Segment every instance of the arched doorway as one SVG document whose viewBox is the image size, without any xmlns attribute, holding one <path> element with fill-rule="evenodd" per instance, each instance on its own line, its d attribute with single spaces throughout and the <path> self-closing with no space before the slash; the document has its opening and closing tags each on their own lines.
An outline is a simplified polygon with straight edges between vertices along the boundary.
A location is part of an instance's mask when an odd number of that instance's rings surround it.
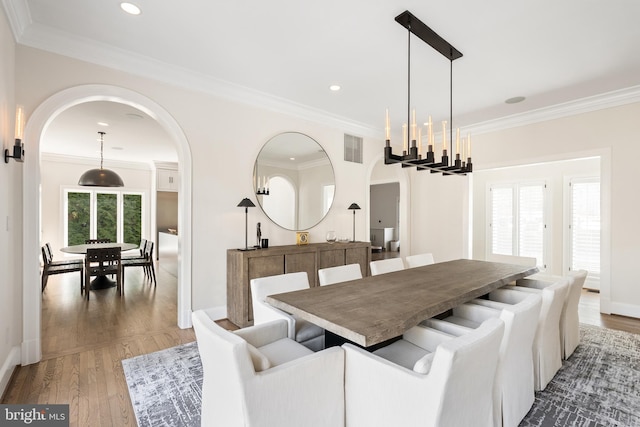
<svg viewBox="0 0 640 427">
<path fill-rule="evenodd" d="M 129 105 L 144 112 L 154 118 L 175 143 L 180 166 L 180 185 L 178 203 L 178 226 L 181 231 L 178 242 L 180 254 L 178 265 L 177 325 L 184 329 L 191 326 L 191 238 L 192 234 L 191 213 L 191 179 L 192 159 L 188 142 L 180 126 L 170 114 L 161 106 L 147 97 L 131 90 L 111 85 L 83 85 L 64 90 L 52 96 L 35 108 L 26 125 L 24 137 L 25 145 L 30 153 L 23 170 L 24 186 L 23 210 L 24 214 L 23 244 L 23 341 L 21 354 L 23 365 L 38 362 L 41 358 L 41 292 L 39 282 L 40 167 L 40 139 L 47 127 L 56 116 L 66 109 L 78 104 L 94 101 L 109 101 Z"/>
</svg>

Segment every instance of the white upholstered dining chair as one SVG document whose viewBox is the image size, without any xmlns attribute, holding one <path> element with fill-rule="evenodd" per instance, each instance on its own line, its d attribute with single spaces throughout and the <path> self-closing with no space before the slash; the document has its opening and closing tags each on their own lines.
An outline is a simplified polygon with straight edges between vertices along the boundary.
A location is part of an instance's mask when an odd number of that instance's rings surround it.
<svg viewBox="0 0 640 427">
<path fill-rule="evenodd" d="M 402 259 L 398 257 L 396 258 L 391 258 L 373 261 L 370 262 L 371 273 L 373 276 L 402 270 L 404 269 L 404 263 Z"/>
<path fill-rule="evenodd" d="M 344 352 L 342 348 L 335 347 L 315 353 L 287 337 L 287 323 L 283 319 L 269 322 L 231 332 L 217 325 L 202 309 L 191 314 L 203 368 L 201 425 L 206 427 L 213 426 L 274 426 L 285 427 L 314 426 L 323 427 L 344 426 Z"/>
<path fill-rule="evenodd" d="M 560 332 L 560 320 L 570 282 L 569 278 L 561 278 L 554 282 L 546 283 L 538 281 L 518 281 L 516 286 L 507 286 L 490 293 L 490 299 L 501 299 L 505 297 L 500 294 L 513 289 L 523 294 L 530 293 L 539 294 L 542 298 L 542 304 L 533 346 L 534 378 L 536 392 L 544 390 L 548 384 L 562 366 L 562 353 L 561 348 L 562 342 Z M 531 286 L 521 286 L 527 283 Z M 534 284 L 542 288 L 535 288 Z"/>
<path fill-rule="evenodd" d="M 436 348 L 430 368 L 427 373 L 418 373 L 350 344 L 344 344 L 345 354 L 345 377 L 346 425 L 351 427 L 402 426 L 461 426 L 484 425 L 490 422 L 492 402 L 492 389 L 504 325 L 502 321 L 494 318 L 488 320 L 478 328 L 465 335 L 444 341 Z"/>
<path fill-rule="evenodd" d="M 252 279 L 250 282 L 251 294 L 253 309 L 254 325 L 258 325 L 273 320 L 282 319 L 287 321 L 289 337 L 315 351 L 323 350 L 324 346 L 324 330 L 318 326 L 312 323 L 274 307 L 266 302 L 266 297 L 271 295 L 310 288 L 306 271 Z"/>
<path fill-rule="evenodd" d="M 360 264 L 350 264 L 326 268 L 318 270 L 319 286 L 324 286 L 347 281 L 361 279 L 362 275 Z"/>
<path fill-rule="evenodd" d="M 421 254 L 411 255 L 404 258 L 407 265 L 407 268 L 411 268 L 434 264 L 435 262 L 432 253 L 425 253 Z"/>
<path fill-rule="evenodd" d="M 534 389 L 534 377 L 532 348 L 537 326 L 542 301 L 540 296 L 532 294 L 523 299 L 519 298 L 512 299 L 504 298 L 500 301 L 488 299 L 474 299 L 464 306 L 468 309 L 457 311 L 457 315 L 480 322 L 491 316 L 499 315 L 505 323 L 505 332 L 501 346 L 499 361 L 494 388 L 494 401 L 493 426 L 517 427 L 530 409 L 535 400 Z"/>
</svg>

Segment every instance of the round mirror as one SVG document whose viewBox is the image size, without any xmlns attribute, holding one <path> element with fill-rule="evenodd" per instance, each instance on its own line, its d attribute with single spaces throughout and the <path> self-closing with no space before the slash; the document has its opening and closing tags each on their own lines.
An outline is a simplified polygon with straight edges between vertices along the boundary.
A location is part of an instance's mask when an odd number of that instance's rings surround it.
<svg viewBox="0 0 640 427">
<path fill-rule="evenodd" d="M 325 151 L 315 140 L 304 134 L 293 132 L 286 132 L 278 135 L 269 140 L 260 151 L 254 167 L 254 187 L 259 205 L 268 217 L 280 227 L 294 231 L 308 229 L 318 224 L 328 212 L 334 200 L 335 182 L 333 167 Z"/>
</svg>

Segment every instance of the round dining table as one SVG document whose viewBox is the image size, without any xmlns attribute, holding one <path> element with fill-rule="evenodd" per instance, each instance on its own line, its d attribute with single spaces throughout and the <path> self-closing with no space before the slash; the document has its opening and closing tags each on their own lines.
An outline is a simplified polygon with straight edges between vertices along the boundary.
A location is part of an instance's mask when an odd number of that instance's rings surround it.
<svg viewBox="0 0 640 427">
<path fill-rule="evenodd" d="M 115 242 L 111 243 L 101 243 L 83 244 L 73 245 L 61 248 L 59 251 L 72 254 L 82 254 L 86 255 L 88 248 L 107 248 L 120 247 L 121 251 L 126 251 L 136 249 L 140 246 L 133 243 L 120 243 Z M 91 290 L 111 288 L 116 286 L 116 282 L 105 276 L 97 276 L 91 283 Z"/>
</svg>

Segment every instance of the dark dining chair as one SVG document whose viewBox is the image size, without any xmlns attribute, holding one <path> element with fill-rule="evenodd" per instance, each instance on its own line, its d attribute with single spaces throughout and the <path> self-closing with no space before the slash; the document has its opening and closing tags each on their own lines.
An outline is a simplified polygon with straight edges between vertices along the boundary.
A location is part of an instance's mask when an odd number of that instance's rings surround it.
<svg viewBox="0 0 640 427">
<path fill-rule="evenodd" d="M 79 259 L 57 260 L 53 260 L 53 252 L 49 243 L 47 242 L 44 247 L 46 249 L 50 262 L 51 265 L 70 265 L 79 264 L 82 266 L 84 262 L 83 259 Z"/>
<path fill-rule="evenodd" d="M 82 294 L 84 287 L 84 283 L 83 266 L 82 262 L 70 262 L 58 261 L 54 263 L 52 259 L 50 248 L 47 248 L 48 243 L 41 248 L 43 263 L 43 267 L 41 283 L 42 291 L 43 292 L 47 284 L 49 275 L 68 273 L 77 271 L 80 272 L 80 289 Z"/>
<path fill-rule="evenodd" d="M 123 273 L 125 267 L 143 267 L 145 277 L 149 277 L 153 282 L 155 287 L 157 285 L 153 257 L 154 241 L 147 241 L 145 248 L 145 253 L 144 257 L 140 258 L 122 258 Z"/>
<path fill-rule="evenodd" d="M 103 276 L 115 274 L 118 294 L 122 295 L 122 274 L 121 251 L 120 247 L 111 247 L 107 248 L 88 248 L 85 259 L 85 288 L 87 301 L 89 299 L 90 283 L 90 278 L 94 276 Z"/>
</svg>

